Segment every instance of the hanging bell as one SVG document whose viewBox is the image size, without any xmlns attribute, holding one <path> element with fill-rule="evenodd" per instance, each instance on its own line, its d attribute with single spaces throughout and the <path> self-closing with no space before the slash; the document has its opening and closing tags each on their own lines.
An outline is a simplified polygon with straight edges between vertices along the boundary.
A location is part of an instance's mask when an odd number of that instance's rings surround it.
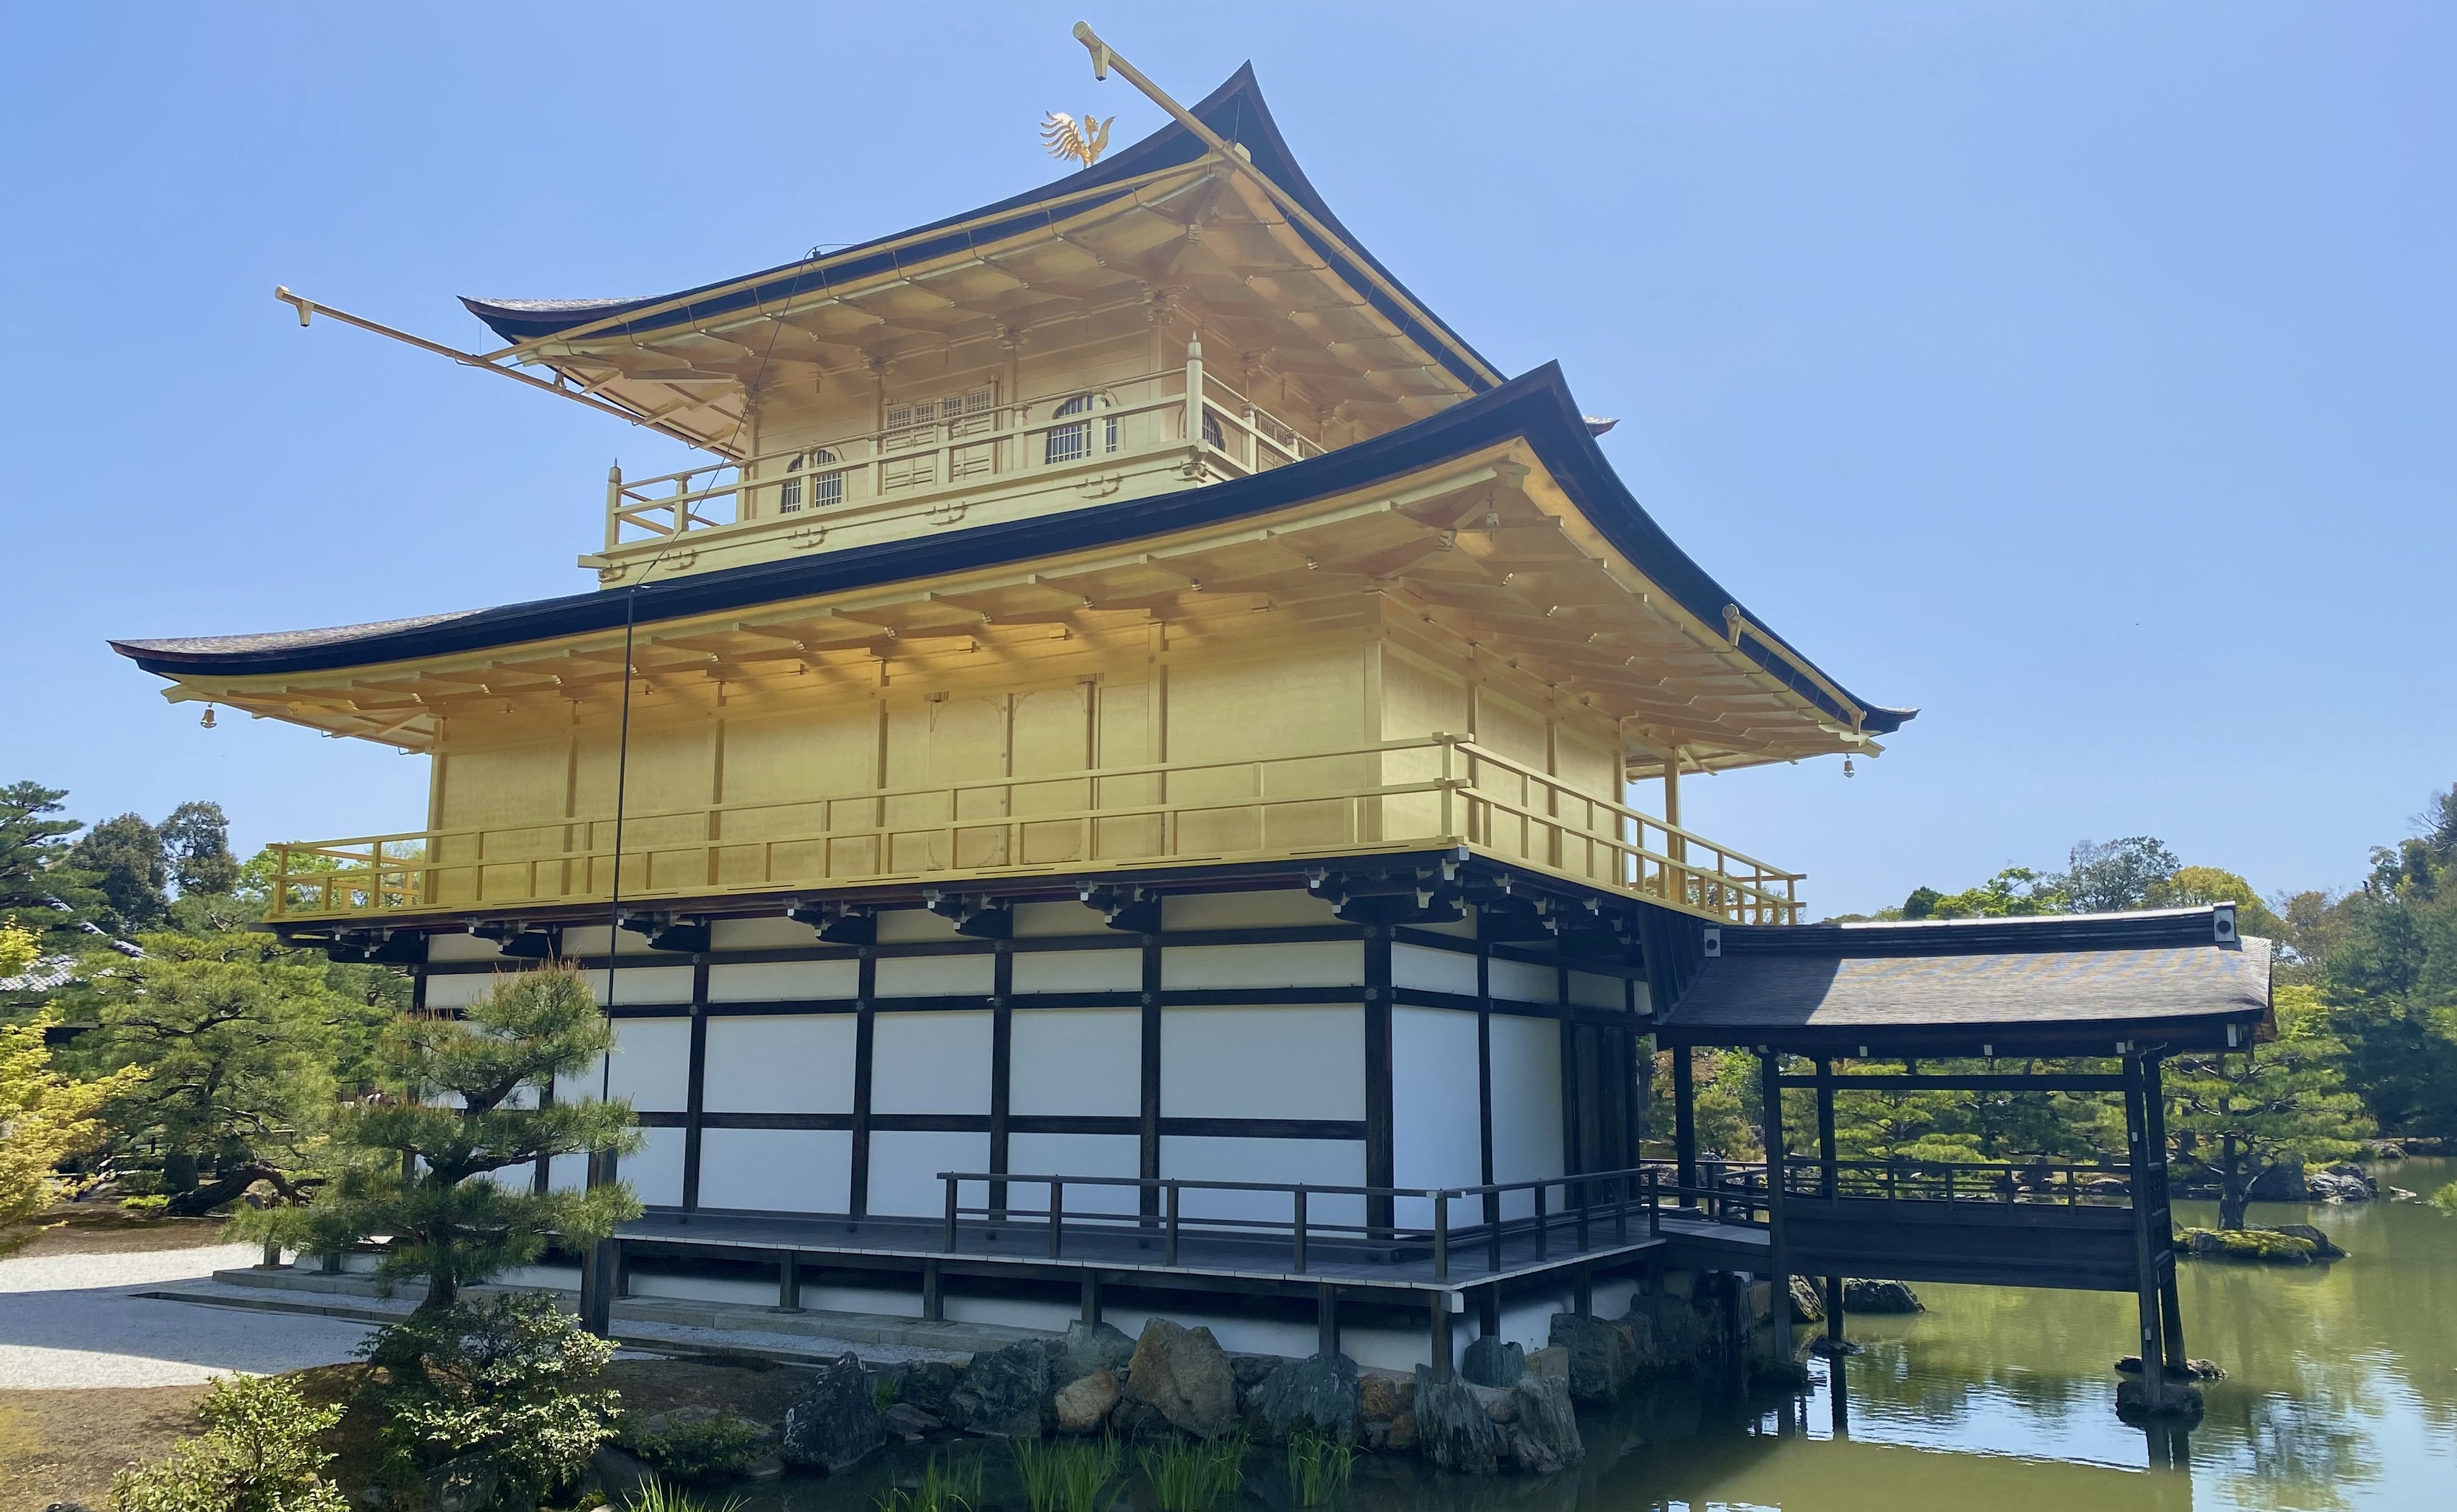
<svg viewBox="0 0 2457 1512">
<path fill-rule="evenodd" d="M 199 722 L 201 728 L 209 730 L 217 728 L 217 718 L 215 707 L 209 704 L 202 715 Z"/>
</svg>

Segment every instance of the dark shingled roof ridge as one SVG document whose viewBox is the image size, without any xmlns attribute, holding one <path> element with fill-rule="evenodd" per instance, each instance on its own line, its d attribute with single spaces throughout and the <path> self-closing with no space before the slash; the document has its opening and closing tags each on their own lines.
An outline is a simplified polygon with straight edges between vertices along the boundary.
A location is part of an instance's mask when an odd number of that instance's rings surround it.
<svg viewBox="0 0 2457 1512">
<path fill-rule="evenodd" d="M 1621 484 L 1591 435 L 1557 364 L 1548 363 L 1482 395 L 1380 436 L 1250 476 L 1159 495 L 803 557 L 722 569 L 611 591 L 600 590 L 455 614 L 283 634 L 176 640 L 114 640 L 112 647 L 159 675 L 207 672 L 230 675 L 298 673 L 482 650 L 607 631 L 625 623 L 627 598 L 635 597 L 640 624 L 737 611 L 772 603 L 970 570 L 1063 552 L 1097 549 L 1272 511 L 1375 484 L 1516 438 L 1524 438 L 1582 514 L 1625 556 L 1707 626 L 1720 626 L 1732 596 L 1672 540 Z M 1848 717 L 1825 692 L 1765 646 L 1745 639 L 1743 652 L 1804 697 L 1839 720 Z M 1866 705 L 1866 730 L 1884 735 L 1899 728 L 1917 711 Z M 1753 627 L 1765 621 L 1741 605 Z"/>
<path fill-rule="evenodd" d="M 661 313 L 608 328 L 606 336 L 661 329 L 756 306 L 878 273 L 1083 213 L 1118 197 L 1098 197 L 1055 211 L 1043 208 L 1047 202 L 1198 160 L 1209 151 L 1192 132 L 1173 119 L 1159 130 L 1084 170 L 996 202 L 826 255 L 665 295 L 601 300 L 463 299 L 464 305 L 507 342 L 523 342 L 588 324 L 629 309 L 645 309 L 678 300 L 687 301 Z M 1494 386 L 1460 352 L 1491 370 L 1497 370 L 1411 291 L 1342 224 L 1303 173 L 1271 116 L 1249 62 L 1187 112 L 1228 141 L 1245 146 L 1256 167 L 1338 238 L 1346 249 L 1324 244 L 1299 224 L 1290 227 L 1401 331 L 1408 331 L 1473 391 Z M 1405 295 L 1431 322 L 1431 330 L 1353 272 L 1351 254 Z M 891 243 L 994 217 L 1006 217 L 999 224 L 889 252 L 877 250 Z"/>
</svg>

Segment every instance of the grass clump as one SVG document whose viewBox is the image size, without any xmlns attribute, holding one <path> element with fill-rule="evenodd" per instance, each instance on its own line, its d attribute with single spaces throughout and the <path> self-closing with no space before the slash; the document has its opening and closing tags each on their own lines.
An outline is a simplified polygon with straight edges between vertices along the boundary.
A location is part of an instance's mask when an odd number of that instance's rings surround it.
<svg viewBox="0 0 2457 1512">
<path fill-rule="evenodd" d="M 1157 1497 L 1162 1512 L 1204 1512 L 1242 1487 L 1247 1444 L 1241 1434 L 1208 1442 L 1179 1437 L 1139 1451 L 1139 1461 Z"/>
<path fill-rule="evenodd" d="M 2191 1256 L 2228 1259 L 2275 1264 L 2303 1265 L 2311 1263 L 2316 1250 L 2310 1241 L 2299 1236 L 2263 1230 L 2215 1230 L 2194 1228 L 2183 1230 L 2178 1237 Z"/>
<path fill-rule="evenodd" d="M 624 1512 L 736 1512 L 746 1503 L 742 1497 L 732 1497 L 721 1502 L 712 1502 L 695 1493 L 676 1487 L 658 1478 L 651 1478 L 633 1490 L 624 1504 Z"/>
<path fill-rule="evenodd" d="M 626 1445 L 649 1463 L 678 1480 L 689 1482 L 739 1474 L 766 1453 L 765 1436 L 756 1424 L 729 1414 L 717 1414 L 700 1420 L 676 1422 L 659 1432 L 636 1432 L 626 1436 Z"/>
<path fill-rule="evenodd" d="M 1070 1440 L 1052 1442 L 1018 1441 L 1012 1446 L 1018 1470 L 1031 1512 L 1103 1512 L 1103 1494 L 1119 1474 L 1124 1452 L 1115 1438 L 1105 1438 L 1101 1440 Z"/>
<path fill-rule="evenodd" d="M 1287 1464 L 1293 1499 L 1301 1506 L 1323 1505 L 1348 1487 L 1352 1476 L 1354 1450 L 1352 1444 L 1335 1437 L 1301 1429 L 1291 1434 L 1287 1446 Z"/>
<path fill-rule="evenodd" d="M 310 1408 L 292 1383 L 276 1377 L 231 1377 L 215 1380 L 197 1409 L 209 1426 L 202 1436 L 181 1442 L 160 1462 L 120 1472 L 111 1488 L 112 1512 L 350 1512 L 348 1500 L 320 1472 L 335 1457 L 318 1449 L 317 1438 L 341 1419 L 341 1408 Z"/>
<path fill-rule="evenodd" d="M 926 1464 L 920 1483 L 913 1488 L 892 1487 L 875 1500 L 876 1512 L 980 1512 L 984 1464 L 979 1456 L 943 1461 L 934 1455 Z"/>
</svg>

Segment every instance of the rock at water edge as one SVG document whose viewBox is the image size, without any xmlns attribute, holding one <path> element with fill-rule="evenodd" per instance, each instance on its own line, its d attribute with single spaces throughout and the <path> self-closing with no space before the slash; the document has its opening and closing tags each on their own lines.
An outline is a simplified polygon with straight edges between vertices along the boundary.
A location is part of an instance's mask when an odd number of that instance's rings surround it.
<svg viewBox="0 0 2457 1512">
<path fill-rule="evenodd" d="M 1435 1379 L 1427 1366 L 1416 1368 L 1414 1435 L 1423 1457 L 1439 1467 L 1461 1474 L 1492 1475 L 1508 1444 L 1503 1427 L 1495 1422 L 1469 1384 L 1455 1377 Z"/>
<path fill-rule="evenodd" d="M 1207 1326 L 1187 1329 L 1163 1317 L 1149 1318 L 1136 1345 L 1127 1375 L 1125 1397 L 1154 1407 L 1172 1426 L 1205 1439 L 1215 1439 L 1233 1429 L 1235 1419 L 1235 1386 L 1228 1357 Z"/>
<path fill-rule="evenodd" d="M 1559 1377 L 1530 1375 L 1512 1386 L 1517 1415 L 1508 1431 L 1509 1452 L 1517 1466 L 1531 1473 L 1551 1474 L 1583 1459 L 1583 1446 L 1566 1379 Z"/>
<path fill-rule="evenodd" d="M 1526 1355 L 1521 1345 L 1487 1336 L 1474 1340 L 1463 1353 L 1460 1373 L 1470 1383 L 1491 1387 L 1508 1387 L 1516 1383 L 1526 1368 Z"/>
<path fill-rule="evenodd" d="M 1083 1376 L 1060 1388 L 1053 1400 L 1053 1410 L 1058 1428 L 1066 1433 L 1088 1434 L 1098 1430 L 1120 1399 L 1121 1386 L 1117 1372 L 1105 1369 Z"/>
<path fill-rule="evenodd" d="M 901 1382 L 898 1399 L 942 1420 L 956 1417 L 951 1398 L 962 1377 L 962 1368 L 945 1361 L 916 1362 L 906 1370 Z"/>
<path fill-rule="evenodd" d="M 1580 1400 L 1605 1401 L 1616 1399 L 1635 1376 L 1636 1364 L 1629 1346 L 1635 1338 L 1620 1325 L 1591 1316 L 1573 1314 L 1555 1314 L 1550 1320 L 1549 1343 L 1565 1350 L 1568 1357 L 1568 1384 L 1572 1396 Z"/>
<path fill-rule="evenodd" d="M 2326 1260 L 2345 1257 L 2347 1253 L 2334 1242 L 2319 1227 L 2309 1224 L 2285 1224 L 2267 1226 L 2264 1231 L 2304 1240 L 2312 1246 L 2312 1258 Z"/>
<path fill-rule="evenodd" d="M 1254 1387 L 1248 1399 L 1248 1412 L 1270 1440 L 1286 1440 L 1292 1432 L 1307 1431 L 1354 1441 L 1362 1417 L 1363 1393 L 1355 1361 L 1343 1355 L 1315 1355 L 1303 1359 L 1283 1361 Z"/>
<path fill-rule="evenodd" d="M 967 1431 L 992 1437 L 1034 1440 L 1043 1427 L 1043 1408 L 1051 1394 L 1051 1362 L 1048 1351 L 1039 1342 L 1024 1340 L 974 1356 L 948 1399 L 954 1419 Z"/>
<path fill-rule="evenodd" d="M 822 1468 L 833 1474 L 847 1469 L 885 1442 L 885 1431 L 868 1373 L 857 1357 L 849 1352 L 817 1372 L 805 1395 L 787 1411 L 779 1454 L 790 1463 Z"/>
<path fill-rule="evenodd" d="M 1892 1280 L 1851 1278 L 1845 1282 L 1845 1306 L 1847 1314 L 1887 1315 L 1914 1314 L 1926 1310 L 1908 1284 Z"/>
<path fill-rule="evenodd" d="M 1079 1320 L 1068 1323 L 1062 1350 L 1054 1365 L 1054 1380 L 1062 1386 L 1100 1371 L 1122 1373 L 1127 1369 L 1135 1349 L 1135 1340 L 1115 1326 L 1105 1322 L 1088 1325 Z"/>
</svg>

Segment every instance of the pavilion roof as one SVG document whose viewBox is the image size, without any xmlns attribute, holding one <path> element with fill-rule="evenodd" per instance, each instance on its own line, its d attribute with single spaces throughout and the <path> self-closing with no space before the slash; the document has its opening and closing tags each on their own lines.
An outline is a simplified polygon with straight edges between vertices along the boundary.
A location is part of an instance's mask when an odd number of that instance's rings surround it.
<svg viewBox="0 0 2457 1512">
<path fill-rule="evenodd" d="M 445 695 L 407 671 L 401 687 L 359 670 L 450 657 L 485 660 L 477 695 L 499 698 L 529 677 L 511 647 L 568 660 L 560 646 L 621 632 L 634 611 L 647 667 L 663 636 L 687 644 L 689 661 L 722 676 L 739 656 L 784 654 L 764 641 L 814 642 L 811 612 L 771 607 L 878 591 L 917 599 L 913 608 L 857 611 L 834 634 L 859 637 L 919 613 L 973 634 L 1093 606 L 1097 597 L 1141 600 L 1166 589 L 1174 613 L 1304 593 L 1403 592 L 1501 651 L 1550 665 L 1636 719 L 1647 706 L 1695 730 L 1703 762 L 1779 759 L 1895 731 L 1915 713 L 1861 701 L 1778 637 L 1672 541 L 1610 469 L 1556 365 L 1550 364 L 1423 421 L 1290 466 L 1179 492 L 511 606 L 316 631 L 112 642 L 144 669 L 186 685 L 176 695 L 213 698 L 343 733 L 417 743 L 421 699 Z M 1058 556 L 1116 549 L 1154 550 L 1063 590 L 1029 582 L 956 590 L 964 575 Z M 1371 498 L 1455 469 L 1458 481 L 1428 483 L 1423 502 L 1327 518 L 1311 537 L 1287 526 L 1206 545 L 1207 537 L 1341 498 Z M 1487 504 L 1509 454 L 1532 459 L 1568 523 L 1525 501 Z M 571 683 L 577 670 L 539 660 L 536 677 Z M 798 627 L 779 632 L 751 623 L 780 615 Z M 301 678 L 299 685 L 232 684 L 231 679 Z M 1560 528 L 1579 521 L 1586 545 Z"/>
<path fill-rule="evenodd" d="M 1766 1046 L 1793 1053 L 1848 1056 L 2113 1055 L 2119 1042 L 2184 1048 L 2246 1048 L 2267 1029 L 2271 989 L 2270 942 L 2235 935 L 2232 906 L 2041 918 L 1720 929 L 1719 953 L 1702 961 L 1660 1026 L 1666 1043 Z"/>
<path fill-rule="evenodd" d="M 1323 401 L 1389 408 L 1394 422 L 1413 419 L 1500 383 L 1500 372 L 1429 310 L 1345 229 L 1295 162 L 1247 65 L 1190 111 L 1332 234 L 1327 239 L 1271 208 L 1240 175 L 1207 171 L 1208 146 L 1176 120 L 1086 169 L 986 206 L 839 250 L 666 295 L 600 300 L 464 299 L 465 305 L 512 345 L 497 355 L 551 366 L 588 390 L 712 449 L 733 455 L 748 385 L 793 372 L 848 371 L 924 347 L 1065 320 L 1174 286 L 1208 301 L 1228 336 L 1320 384 Z"/>
</svg>

